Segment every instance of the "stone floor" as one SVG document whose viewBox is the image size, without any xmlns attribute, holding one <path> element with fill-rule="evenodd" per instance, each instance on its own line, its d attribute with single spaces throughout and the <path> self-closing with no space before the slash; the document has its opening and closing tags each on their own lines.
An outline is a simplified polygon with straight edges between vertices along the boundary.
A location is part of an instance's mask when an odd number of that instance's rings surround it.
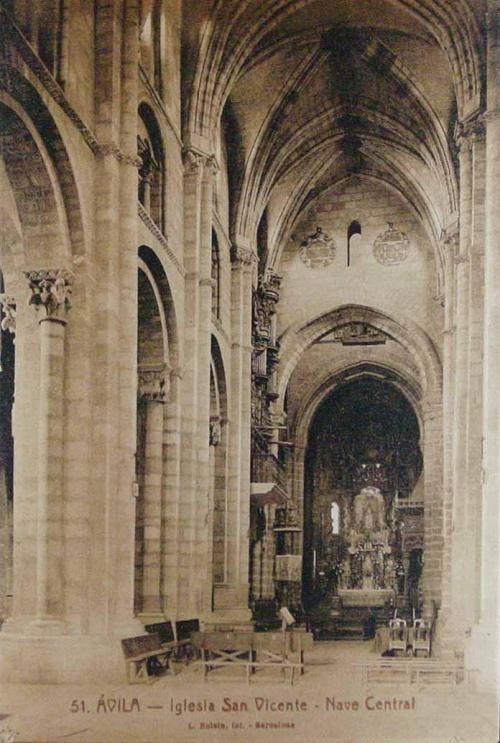
<svg viewBox="0 0 500 743">
<path fill-rule="evenodd" d="M 150 685 L 31 686 L 5 685 L 0 688 L 0 743 L 226 743 L 292 743 L 297 740 L 303 743 L 498 743 L 496 701 L 463 686 L 452 688 L 381 685 L 362 686 L 351 663 L 375 656 L 371 642 L 319 642 L 306 657 L 306 672 L 293 686 L 283 683 L 278 669 L 261 670 L 248 686 L 242 669 L 222 669 L 212 672 L 207 682 L 196 663 L 178 667 L 176 675 L 159 678 Z M 386 709 L 368 709 L 375 706 L 381 700 Z M 411 709 L 392 709 L 395 705 Z"/>
</svg>

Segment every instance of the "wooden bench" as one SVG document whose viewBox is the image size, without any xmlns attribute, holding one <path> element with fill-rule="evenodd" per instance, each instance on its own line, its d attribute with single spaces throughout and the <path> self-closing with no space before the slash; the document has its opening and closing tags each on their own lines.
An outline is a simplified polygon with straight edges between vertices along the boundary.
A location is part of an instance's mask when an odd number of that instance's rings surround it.
<svg viewBox="0 0 500 743">
<path fill-rule="evenodd" d="M 158 669 L 171 669 L 171 659 L 172 649 L 161 646 L 159 634 L 153 634 L 147 634 L 121 640 L 121 644 L 125 659 L 127 679 L 129 683 L 150 682 L 152 676 L 151 671 Z"/>
<path fill-rule="evenodd" d="M 238 666 L 245 669 L 248 683 L 257 668 L 274 667 L 281 668 L 284 680 L 288 669 L 290 672 L 290 681 L 293 685 L 295 672 L 298 668 L 304 674 L 304 650 L 313 645 L 312 633 L 290 632 L 263 633 L 229 631 L 215 631 L 207 633 L 194 633 L 193 638 L 194 643 L 200 648 L 202 657 L 201 661 L 204 671 L 204 678 L 207 679 L 209 671 L 226 666 Z"/>
<path fill-rule="evenodd" d="M 183 659 L 187 662 L 196 653 L 192 643 L 192 634 L 199 631 L 199 619 L 193 619 L 191 620 L 179 620 L 175 625 L 170 621 L 159 622 L 151 624 L 145 625 L 145 628 L 148 633 L 158 634 L 160 638 L 161 646 L 172 650 L 176 660 Z"/>
<path fill-rule="evenodd" d="M 196 655 L 196 648 L 193 642 L 193 635 L 200 632 L 200 624 L 199 619 L 190 619 L 186 620 L 180 620 L 175 623 L 175 631 L 177 647 L 181 655 L 187 663 L 192 657 Z"/>
<path fill-rule="evenodd" d="M 300 640 L 296 641 L 299 644 L 297 648 L 299 660 L 294 662 L 287 656 L 292 648 L 291 633 L 267 633 L 254 633 L 252 640 L 253 658 L 246 663 L 247 677 L 248 684 L 256 668 L 262 668 L 277 667 L 281 669 L 283 680 L 286 681 L 286 671 L 290 669 L 290 682 L 293 686 L 295 670 L 299 668 L 301 673 L 304 673 L 303 656 L 300 646 Z"/>
<path fill-rule="evenodd" d="M 252 632 L 235 632 L 231 631 L 225 632 L 215 631 L 213 632 L 195 633 L 193 637 L 195 643 L 201 651 L 201 663 L 203 667 L 205 681 L 210 670 L 227 666 L 239 665 L 245 667 L 247 662 L 253 659 L 252 636 Z"/>
<path fill-rule="evenodd" d="M 314 643 L 313 633 L 295 629 L 291 632 L 286 633 L 288 645 L 288 656 L 291 653 L 297 655 L 298 661 L 301 665 L 301 674 L 304 674 L 304 651 L 313 649 Z"/>
<path fill-rule="evenodd" d="M 392 657 L 394 658 L 381 659 L 370 661 L 365 661 L 353 664 L 360 672 L 362 681 L 367 684 L 372 683 L 415 684 L 420 686 L 441 684 L 450 685 L 456 685 L 464 679 L 465 673 L 463 667 L 455 663 L 433 659 L 420 660 Z"/>
<path fill-rule="evenodd" d="M 145 625 L 145 630 L 151 634 L 157 634 L 159 637 L 161 645 L 170 648 L 175 649 L 176 643 L 174 628 L 171 621 L 167 621 Z"/>
</svg>

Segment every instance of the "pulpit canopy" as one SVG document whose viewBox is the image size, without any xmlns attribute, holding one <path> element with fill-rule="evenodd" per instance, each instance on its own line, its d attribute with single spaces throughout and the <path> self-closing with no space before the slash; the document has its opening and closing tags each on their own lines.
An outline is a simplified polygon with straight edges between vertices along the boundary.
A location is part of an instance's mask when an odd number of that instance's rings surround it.
<svg viewBox="0 0 500 743">
<path fill-rule="evenodd" d="M 280 506 L 286 506 L 290 499 L 288 495 L 278 484 L 271 482 L 261 482 L 257 483 L 251 483 L 250 493 L 251 495 L 251 504 L 259 508 L 262 507 L 273 504 Z"/>
</svg>

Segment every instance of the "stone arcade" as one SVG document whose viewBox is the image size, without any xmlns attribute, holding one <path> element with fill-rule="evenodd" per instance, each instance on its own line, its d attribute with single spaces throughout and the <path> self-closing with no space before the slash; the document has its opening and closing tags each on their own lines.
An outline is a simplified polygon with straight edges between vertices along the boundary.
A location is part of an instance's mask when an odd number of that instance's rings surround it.
<svg viewBox="0 0 500 743">
<path fill-rule="evenodd" d="M 124 681 L 119 639 L 143 632 L 145 622 L 197 618 L 207 627 L 242 628 L 280 601 L 305 613 L 340 605 L 422 612 L 435 626 L 434 655 L 477 669 L 478 687 L 492 691 L 496 685 L 500 460 L 500 12 L 497 0 L 380 0 L 377 4 L 344 0 L 87 0 L 54 2 L 3 0 L 0 4 L 0 245 L 1 339 L 0 404 L 0 673 L 3 680 L 30 682 Z"/>
</svg>

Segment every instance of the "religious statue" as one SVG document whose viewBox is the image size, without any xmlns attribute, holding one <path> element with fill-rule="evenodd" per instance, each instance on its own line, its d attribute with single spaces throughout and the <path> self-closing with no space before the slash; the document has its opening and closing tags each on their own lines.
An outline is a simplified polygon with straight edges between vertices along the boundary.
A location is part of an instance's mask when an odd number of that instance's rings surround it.
<svg viewBox="0 0 500 743">
<path fill-rule="evenodd" d="M 345 562 L 343 584 L 345 588 L 367 590 L 392 589 L 394 576 L 393 564 L 389 542 L 390 530 L 387 523 L 385 499 L 379 489 L 373 486 L 369 486 L 362 489 L 354 499 L 352 510 L 353 516 L 348 538 L 349 543 L 348 550 L 349 555 Z"/>
</svg>

